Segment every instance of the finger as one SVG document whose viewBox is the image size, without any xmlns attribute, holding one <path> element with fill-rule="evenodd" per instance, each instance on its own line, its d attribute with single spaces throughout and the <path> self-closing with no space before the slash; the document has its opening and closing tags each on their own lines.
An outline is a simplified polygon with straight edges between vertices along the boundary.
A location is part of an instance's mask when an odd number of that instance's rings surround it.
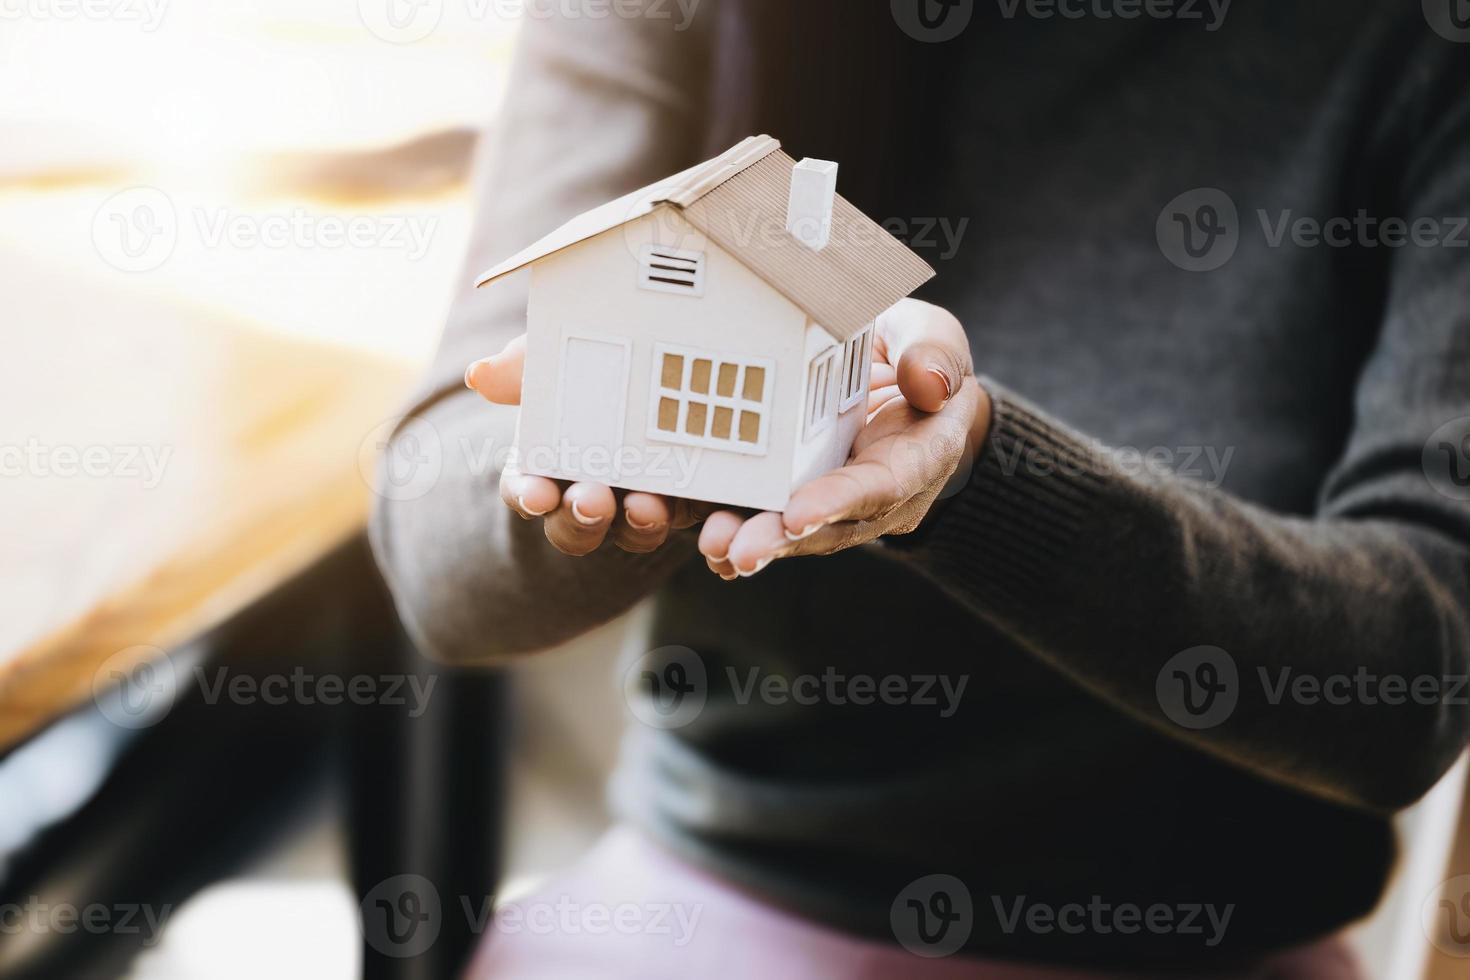
<svg viewBox="0 0 1470 980">
<path fill-rule="evenodd" d="M 522 383 L 525 355 L 525 335 L 521 334 L 509 342 L 499 354 L 471 363 L 465 372 L 465 384 L 493 403 L 507 405 L 519 405 L 521 400 Z"/>
<path fill-rule="evenodd" d="M 782 515 L 765 511 L 744 522 L 730 544 L 728 556 L 736 574 L 742 577 L 750 577 L 760 572 L 772 562 L 786 553 L 792 542 L 785 536 Z"/>
<path fill-rule="evenodd" d="M 671 524 L 675 530 L 683 530 L 694 526 L 706 520 L 709 515 L 721 509 L 719 505 L 698 501 L 693 501 L 683 498 L 673 498 L 674 517 Z"/>
<path fill-rule="evenodd" d="M 869 395 L 866 414 L 871 416 L 889 402 L 901 395 L 900 388 L 896 384 L 880 388 L 873 389 Z"/>
<path fill-rule="evenodd" d="M 557 549 L 571 556 L 584 556 L 596 550 L 603 542 L 613 522 L 617 505 L 612 489 L 603 485 L 590 483 L 575 483 L 562 496 L 561 504 L 545 521 L 545 535 Z"/>
<path fill-rule="evenodd" d="M 899 388 L 911 405 L 920 410 L 931 413 L 940 411 L 958 389 L 965 372 L 958 357 L 950 348 L 928 342 L 922 342 L 906 350 L 898 367 Z"/>
<path fill-rule="evenodd" d="M 560 505 L 562 494 L 560 486 L 554 480 L 537 476 L 526 476 L 510 468 L 502 472 L 499 486 L 502 498 L 508 507 L 527 520 L 548 515 Z"/>
<path fill-rule="evenodd" d="M 875 360 L 871 370 L 869 384 L 870 390 L 876 390 L 897 384 L 897 372 L 895 367 L 885 362 Z"/>
<path fill-rule="evenodd" d="M 852 463 L 823 475 L 799 488 L 790 499 L 782 516 L 783 533 L 789 542 L 799 542 L 814 535 L 824 527 L 842 521 L 867 520 L 877 519 L 907 499 L 907 494 L 898 485 L 890 468 L 874 461 Z"/>
<path fill-rule="evenodd" d="M 728 580 L 736 577 L 735 570 L 729 561 L 729 547 L 746 519 L 730 510 L 721 510 L 708 515 L 700 532 L 698 547 L 713 572 Z"/>
<path fill-rule="evenodd" d="M 623 550 L 635 554 L 646 554 L 655 551 L 666 542 L 670 532 L 673 507 L 669 499 L 661 495 L 639 492 L 630 492 L 624 497 L 618 519 L 614 527 L 614 543 Z"/>
<path fill-rule="evenodd" d="M 897 304 L 878 318 L 877 327 L 883 338 L 882 348 L 889 363 L 896 366 L 897 383 L 908 402 L 923 412 L 938 412 L 960 387 L 964 378 L 973 374 L 968 340 L 960 323 L 953 315 L 940 307 L 914 300 L 906 300 Z"/>
<path fill-rule="evenodd" d="M 857 521 L 840 521 L 834 524 L 824 525 L 810 535 L 795 542 L 788 541 L 781 553 L 780 558 L 803 556 L 824 556 L 846 549 L 876 536 L 873 523 Z"/>
</svg>

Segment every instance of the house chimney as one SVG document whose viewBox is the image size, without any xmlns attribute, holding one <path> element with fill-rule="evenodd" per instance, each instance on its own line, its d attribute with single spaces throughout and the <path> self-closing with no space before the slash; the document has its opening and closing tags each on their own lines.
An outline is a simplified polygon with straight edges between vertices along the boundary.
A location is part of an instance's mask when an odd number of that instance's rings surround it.
<svg viewBox="0 0 1470 980">
<path fill-rule="evenodd" d="M 793 170 L 788 207 L 787 231 L 813 251 L 825 249 L 830 240 L 838 167 L 835 162 L 807 158 L 796 164 Z"/>
</svg>

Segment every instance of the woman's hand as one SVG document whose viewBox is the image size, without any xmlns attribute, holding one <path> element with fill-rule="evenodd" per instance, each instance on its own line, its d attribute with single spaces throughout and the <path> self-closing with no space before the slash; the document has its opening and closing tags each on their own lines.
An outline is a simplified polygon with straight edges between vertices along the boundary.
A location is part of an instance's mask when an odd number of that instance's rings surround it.
<svg viewBox="0 0 1470 980">
<path fill-rule="evenodd" d="M 726 579 L 753 575 L 777 558 L 835 552 L 882 536 L 912 532 L 928 514 L 946 484 L 974 455 L 989 428 L 990 400 L 973 377 L 968 342 L 958 321 L 941 307 L 906 299 L 877 319 L 867 424 L 856 440 L 848 464 L 805 485 L 793 495 L 783 514 L 738 512 L 708 504 L 643 492 L 621 492 L 593 482 L 566 483 L 505 468 L 499 485 L 504 503 L 526 520 L 541 518 L 551 544 L 570 556 L 584 556 L 598 549 L 609 537 L 620 549 L 641 555 L 664 545 L 671 531 L 705 523 L 698 545 L 712 570 Z M 466 384 L 494 404 L 519 405 L 526 343 L 523 334 L 495 356 L 471 364 L 465 375 Z"/>
<path fill-rule="evenodd" d="M 728 580 L 754 575 L 779 558 L 837 552 L 887 535 L 910 533 L 921 524 L 952 477 L 963 478 L 989 430 L 992 403 L 974 377 L 968 341 L 958 320 L 941 307 L 906 299 L 878 318 L 876 325 L 868 424 L 858 436 L 848 464 L 797 489 L 782 514 L 768 512 L 749 516 L 722 509 L 708 516 L 698 544 L 712 571 Z"/>
<path fill-rule="evenodd" d="M 598 549 L 609 538 L 622 550 L 637 554 L 652 553 L 664 544 L 672 530 L 693 526 L 714 507 L 643 492 L 616 492 L 604 485 L 590 482 L 569 483 L 521 473 L 510 465 L 501 473 L 500 488 L 503 501 L 526 521 L 543 517 L 546 536 L 557 549 L 571 556 L 584 556 Z M 467 386 L 495 404 L 520 405 L 526 339 L 521 334 L 496 356 L 472 363 L 464 375 Z"/>
</svg>

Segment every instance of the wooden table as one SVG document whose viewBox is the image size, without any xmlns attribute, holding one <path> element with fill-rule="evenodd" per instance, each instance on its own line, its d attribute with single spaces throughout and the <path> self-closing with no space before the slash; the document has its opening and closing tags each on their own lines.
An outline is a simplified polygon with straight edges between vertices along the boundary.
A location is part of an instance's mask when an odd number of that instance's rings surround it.
<svg viewBox="0 0 1470 980">
<path fill-rule="evenodd" d="M 362 527 L 369 508 L 371 460 L 411 380 L 413 367 L 363 353 L 272 334 L 215 312 L 188 308 L 138 289 L 91 283 L 38 267 L 22 256 L 0 253 L 0 752 L 92 696 L 94 679 L 104 662 L 112 669 L 197 636 L 297 573 Z"/>
</svg>

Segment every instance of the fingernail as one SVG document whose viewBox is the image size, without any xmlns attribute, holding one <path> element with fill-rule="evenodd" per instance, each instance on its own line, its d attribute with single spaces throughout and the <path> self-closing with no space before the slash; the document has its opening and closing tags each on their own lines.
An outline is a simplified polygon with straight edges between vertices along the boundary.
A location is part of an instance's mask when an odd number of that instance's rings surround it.
<svg viewBox="0 0 1470 980">
<path fill-rule="evenodd" d="M 477 361 L 468 365 L 465 371 L 464 378 L 465 386 L 471 390 L 475 390 L 472 378 L 475 370 L 481 362 Z"/>
<path fill-rule="evenodd" d="M 631 512 L 625 510 L 625 518 L 628 526 L 637 531 L 644 532 L 654 530 L 659 526 L 657 521 L 646 524 L 640 524 L 635 521 Z"/>
<path fill-rule="evenodd" d="M 571 504 L 571 510 L 575 520 L 580 524 L 587 527 L 594 527 L 603 523 L 603 519 L 599 518 L 590 518 L 582 513 L 579 508 L 578 502 L 574 500 Z"/>
<path fill-rule="evenodd" d="M 812 536 L 826 526 L 824 522 L 817 522 L 806 527 L 796 534 L 783 529 L 783 533 L 788 540 L 794 543 L 802 541 Z"/>
<path fill-rule="evenodd" d="M 532 517 L 542 517 L 551 512 L 546 510 L 538 511 L 530 508 L 526 502 L 524 495 L 517 495 L 517 500 L 520 510 L 524 513 Z"/>
<path fill-rule="evenodd" d="M 930 368 L 927 372 L 939 378 L 945 389 L 946 394 L 943 401 L 947 402 L 952 396 L 952 388 L 951 383 L 947 375 L 942 371 L 936 368 Z"/>
<path fill-rule="evenodd" d="M 766 558 L 758 562 L 756 566 L 748 572 L 737 570 L 738 577 L 743 578 L 749 578 L 759 573 L 771 564 L 774 559 L 770 558 Z"/>
<path fill-rule="evenodd" d="M 720 577 L 723 581 L 730 582 L 737 581 L 741 576 L 738 574 L 721 574 Z"/>
</svg>

